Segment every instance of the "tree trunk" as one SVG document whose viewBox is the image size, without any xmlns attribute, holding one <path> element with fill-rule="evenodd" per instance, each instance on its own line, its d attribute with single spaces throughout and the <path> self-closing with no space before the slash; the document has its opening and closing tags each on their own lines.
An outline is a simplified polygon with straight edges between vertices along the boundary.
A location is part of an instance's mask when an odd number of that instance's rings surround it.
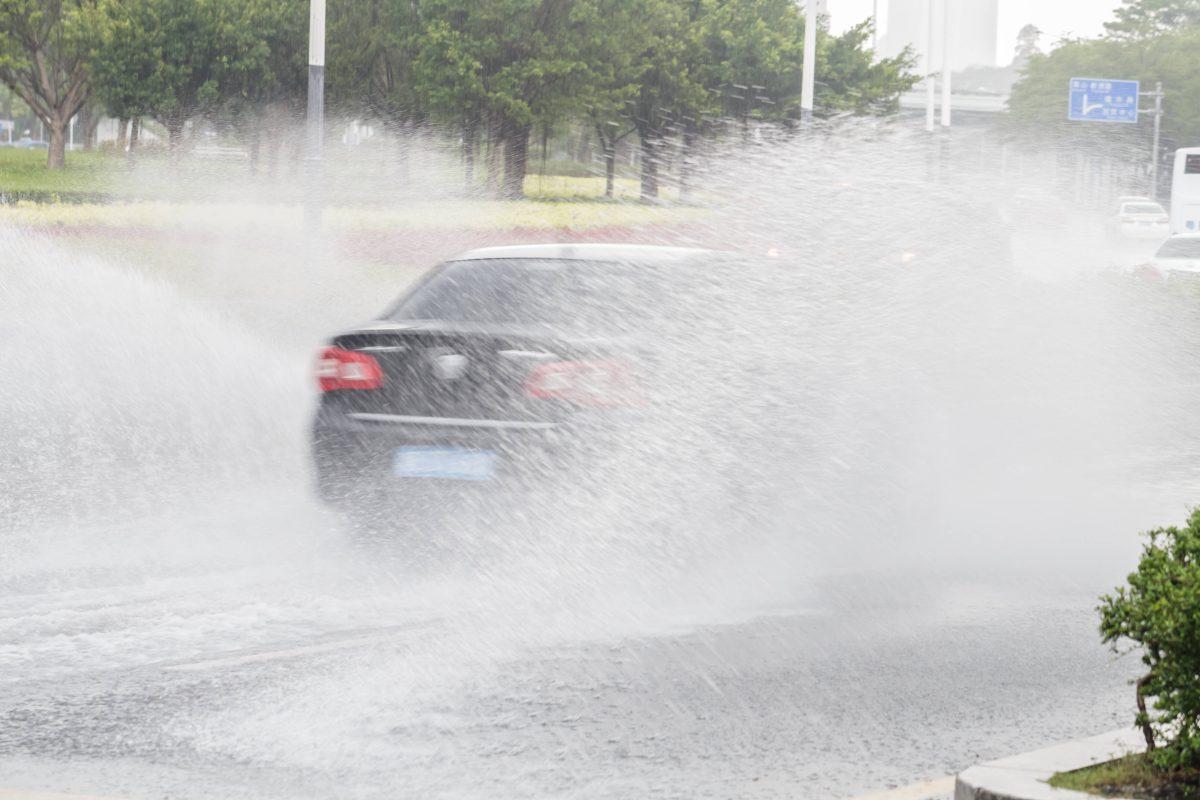
<svg viewBox="0 0 1200 800">
<path fill-rule="evenodd" d="M 49 136 L 48 145 L 48 155 L 47 168 L 53 170 L 65 168 L 66 130 L 69 121 L 57 118 L 45 121 Z"/>
<path fill-rule="evenodd" d="M 608 200 L 614 198 L 616 150 L 615 146 L 610 146 L 605 153 L 605 167 L 606 173 L 605 196 Z"/>
<path fill-rule="evenodd" d="M 255 124 L 254 129 L 250 132 L 248 151 L 249 170 L 251 175 L 257 175 L 259 170 L 261 151 L 261 125 Z"/>
<path fill-rule="evenodd" d="M 463 151 L 465 182 L 466 189 L 470 192 L 474 189 L 475 171 L 475 143 L 477 132 L 477 119 L 472 115 L 467 120 L 464 126 L 463 137 Z"/>
<path fill-rule="evenodd" d="M 680 201 L 687 200 L 691 194 L 691 181 L 697 135 L 695 131 L 685 127 L 682 140 L 682 151 L 680 155 Z"/>
<path fill-rule="evenodd" d="M 130 157 L 133 157 L 135 149 L 140 139 L 141 123 L 141 118 L 136 116 L 131 119 L 130 124 L 129 142 L 128 151 Z"/>
<path fill-rule="evenodd" d="M 127 133 L 130 126 L 130 120 L 127 118 L 120 118 L 117 122 L 117 131 L 116 146 L 118 151 L 123 152 L 126 150 L 128 141 L 127 137 Z"/>
<path fill-rule="evenodd" d="M 89 109 L 86 124 L 84 130 L 85 139 L 84 146 L 84 150 L 91 150 L 96 148 L 98 128 L 102 120 L 102 116 L 96 109 Z"/>
<path fill-rule="evenodd" d="M 502 144 L 500 126 L 493 114 L 489 118 L 487 126 L 487 191 L 494 196 L 499 196 L 500 192 L 501 176 L 502 167 L 501 162 Z"/>
<path fill-rule="evenodd" d="M 84 103 L 78 114 L 78 118 L 83 140 L 82 142 L 83 150 L 88 151 L 94 149 L 96 138 L 96 133 L 101 117 L 100 112 L 90 103 Z"/>
<path fill-rule="evenodd" d="M 501 190 L 502 196 L 507 199 L 520 199 L 524 197 L 523 189 L 528 163 L 528 141 L 532 125 L 526 124 L 507 123 L 502 126 L 504 145 L 504 175 Z"/>
<path fill-rule="evenodd" d="M 172 164 L 178 164 L 182 153 L 185 119 L 179 116 L 172 116 L 165 121 L 168 132 L 168 147 L 170 158 Z"/>
<path fill-rule="evenodd" d="M 1145 685 L 1150 679 L 1151 675 L 1147 674 L 1137 680 L 1135 685 L 1136 691 L 1136 702 L 1139 713 L 1138 719 L 1147 747 L 1147 751 L 1155 751 L 1156 745 L 1153 730 L 1148 720 L 1147 708 L 1145 698 L 1143 692 Z"/>
<path fill-rule="evenodd" d="M 640 198 L 644 202 L 657 201 L 659 192 L 659 177 L 658 173 L 659 159 L 656 134 L 646 130 L 644 134 L 639 132 L 641 156 Z"/>
</svg>

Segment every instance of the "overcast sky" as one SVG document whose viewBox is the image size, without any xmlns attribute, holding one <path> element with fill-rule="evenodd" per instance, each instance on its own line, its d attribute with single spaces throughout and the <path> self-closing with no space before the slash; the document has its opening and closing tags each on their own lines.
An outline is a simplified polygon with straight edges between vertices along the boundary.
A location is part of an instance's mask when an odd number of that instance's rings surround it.
<svg viewBox="0 0 1200 800">
<path fill-rule="evenodd" d="M 999 0 L 998 42 L 997 57 L 1004 63 L 1010 60 L 1018 30 L 1025 24 L 1031 22 L 1043 30 L 1042 45 L 1044 51 L 1064 35 L 1093 36 L 1103 33 L 1103 21 L 1111 19 L 1112 10 L 1120 4 L 1121 0 Z M 833 29 L 837 32 L 872 15 L 873 0 L 829 0 L 829 11 Z M 877 0 L 881 5 L 887 0 Z"/>
</svg>

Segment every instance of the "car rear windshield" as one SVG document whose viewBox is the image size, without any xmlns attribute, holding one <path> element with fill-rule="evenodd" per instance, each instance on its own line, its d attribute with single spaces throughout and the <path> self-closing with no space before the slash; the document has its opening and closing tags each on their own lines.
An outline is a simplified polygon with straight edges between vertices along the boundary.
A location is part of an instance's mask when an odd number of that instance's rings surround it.
<svg viewBox="0 0 1200 800">
<path fill-rule="evenodd" d="M 1161 215 L 1165 213 L 1160 205 L 1152 203 L 1131 203 L 1123 206 L 1122 211 L 1123 214 L 1148 214 Z"/>
<path fill-rule="evenodd" d="M 589 329 L 626 329 L 648 320 L 665 294 L 660 267 L 622 263 L 548 259 L 482 259 L 450 262 L 389 313 L 391 320 L 433 320 L 483 325 L 541 325 Z"/>
<path fill-rule="evenodd" d="M 1162 244 L 1157 253 L 1157 257 L 1168 258 L 1179 258 L 1200 259 L 1200 237 L 1195 238 L 1175 238 L 1169 239 Z"/>
</svg>

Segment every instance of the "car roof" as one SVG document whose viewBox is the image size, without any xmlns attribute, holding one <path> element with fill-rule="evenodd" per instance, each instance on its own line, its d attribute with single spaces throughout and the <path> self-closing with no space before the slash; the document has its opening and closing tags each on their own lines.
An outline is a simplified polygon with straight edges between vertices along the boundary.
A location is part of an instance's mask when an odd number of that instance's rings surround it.
<svg viewBox="0 0 1200 800">
<path fill-rule="evenodd" d="M 514 245 L 481 248 L 465 252 L 448 260 L 454 261 L 490 259 L 554 259 L 558 260 L 667 262 L 678 261 L 705 255 L 713 255 L 714 251 L 698 248 L 645 245 L 586 243 L 557 243 L 549 244 Z"/>
</svg>

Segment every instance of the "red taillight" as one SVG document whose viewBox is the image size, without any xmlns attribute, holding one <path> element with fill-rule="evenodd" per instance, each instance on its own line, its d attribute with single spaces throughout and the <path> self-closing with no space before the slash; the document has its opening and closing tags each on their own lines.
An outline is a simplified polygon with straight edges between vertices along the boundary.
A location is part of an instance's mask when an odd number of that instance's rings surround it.
<svg viewBox="0 0 1200 800">
<path fill-rule="evenodd" d="M 580 405 L 611 407 L 633 405 L 640 400 L 637 380 L 629 370 L 617 362 L 600 360 L 554 362 L 541 365 L 532 372 L 525 385 L 526 395 L 536 399 L 565 401 Z"/>
<path fill-rule="evenodd" d="M 319 387 L 323 392 L 350 389 L 379 389 L 383 384 L 383 374 L 379 364 L 373 356 L 336 347 L 328 347 L 323 350 L 317 363 L 316 374 Z"/>
</svg>

